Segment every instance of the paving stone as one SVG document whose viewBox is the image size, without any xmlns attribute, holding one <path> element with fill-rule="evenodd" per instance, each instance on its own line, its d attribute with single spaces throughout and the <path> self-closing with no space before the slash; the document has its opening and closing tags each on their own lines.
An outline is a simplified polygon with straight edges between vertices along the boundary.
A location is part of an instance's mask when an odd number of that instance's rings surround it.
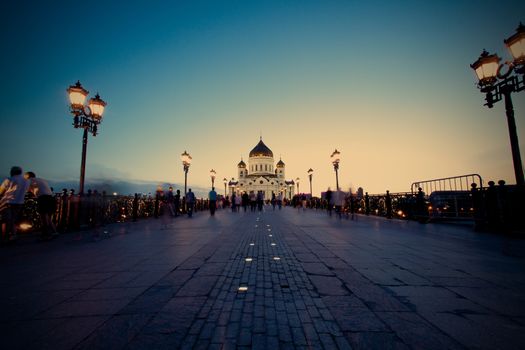
<svg viewBox="0 0 525 350">
<path fill-rule="evenodd" d="M 48 349 L 69 349 L 80 343 L 84 339 L 107 320 L 108 317 L 96 316 L 98 317 L 79 317 L 73 320 L 75 322 L 64 322 L 58 327 L 43 336 L 30 346 L 31 348 Z"/>
<path fill-rule="evenodd" d="M 99 327 L 75 348 L 79 349 L 115 349 L 124 347 L 139 333 L 141 329 L 149 320 L 151 316 L 144 314 L 138 314 L 134 315 L 120 315 L 112 317 Z"/>
<path fill-rule="evenodd" d="M 322 263 L 315 263 L 303 262 L 302 266 L 304 270 L 307 274 L 317 275 L 330 276 L 334 276 L 334 273 L 330 270 Z"/>
<path fill-rule="evenodd" d="M 358 332 L 356 333 L 345 333 L 347 338 L 353 349 L 360 350 L 374 349 L 397 350 L 406 350 L 411 349 L 400 340 L 395 333 L 389 332 Z"/>
<path fill-rule="evenodd" d="M 252 334 L 250 329 L 248 328 L 241 328 L 239 335 L 238 341 L 238 345 L 243 346 L 250 346 L 252 343 Z"/>
<path fill-rule="evenodd" d="M 177 296 L 205 296 L 209 294 L 214 286 L 217 278 L 213 276 L 201 276 L 199 277 L 195 277 L 191 279 L 181 288 L 177 294 Z"/>
<path fill-rule="evenodd" d="M 129 343 L 127 345 L 124 349 L 135 350 L 158 349 L 165 350 L 172 349 L 181 346 L 180 338 L 171 336 L 170 334 L 144 334 L 142 333 L 137 336 Z"/>
<path fill-rule="evenodd" d="M 450 337 L 439 331 L 418 315 L 410 312 L 379 312 L 378 316 L 393 329 L 397 336 L 403 340 L 403 342 L 413 348 L 436 349 L 441 349 L 445 348 L 450 349 L 461 349 L 460 345 Z"/>
</svg>

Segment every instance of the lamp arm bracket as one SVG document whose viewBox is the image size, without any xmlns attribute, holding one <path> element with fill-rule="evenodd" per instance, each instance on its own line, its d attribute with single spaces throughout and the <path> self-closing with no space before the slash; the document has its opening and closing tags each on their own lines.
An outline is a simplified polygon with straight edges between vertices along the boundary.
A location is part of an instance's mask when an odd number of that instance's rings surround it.
<svg viewBox="0 0 525 350">
<path fill-rule="evenodd" d="M 512 62 L 508 61 L 506 61 L 498 67 L 497 76 L 500 79 L 504 79 L 508 78 L 513 71 L 514 70 L 514 66 Z M 508 67 L 505 72 L 504 68 L 505 66 Z"/>
</svg>

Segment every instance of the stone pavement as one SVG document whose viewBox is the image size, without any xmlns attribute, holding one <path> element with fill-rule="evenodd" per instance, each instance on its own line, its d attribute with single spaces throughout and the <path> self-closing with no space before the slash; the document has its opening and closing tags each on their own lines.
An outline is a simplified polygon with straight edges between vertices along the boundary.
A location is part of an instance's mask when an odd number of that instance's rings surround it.
<svg viewBox="0 0 525 350">
<path fill-rule="evenodd" d="M 237 349 L 286 349 L 291 348 L 336 349 L 458 349 L 466 348 L 515 349 L 525 348 L 525 241 L 475 233 L 470 228 L 435 224 L 428 225 L 362 216 L 356 221 L 328 217 L 325 213 L 284 208 L 281 212 L 237 213 L 219 211 L 215 218 L 200 212 L 191 219 L 184 217 L 168 221 L 153 220 L 109 226 L 92 232 L 66 234 L 51 242 L 40 242 L 30 239 L 0 249 L 0 340 L 3 349 L 33 348 L 46 349 Z M 101 235 L 102 239 L 93 240 L 93 234 Z M 104 239 L 104 229 L 111 238 Z"/>
</svg>

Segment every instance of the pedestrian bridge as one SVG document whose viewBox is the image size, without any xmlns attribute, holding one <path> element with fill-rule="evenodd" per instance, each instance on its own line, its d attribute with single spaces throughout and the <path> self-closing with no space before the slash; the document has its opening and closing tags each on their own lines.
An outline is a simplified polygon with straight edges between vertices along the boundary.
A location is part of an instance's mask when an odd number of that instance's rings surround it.
<svg viewBox="0 0 525 350">
<path fill-rule="evenodd" d="M 2 247 L 0 253 L 1 294 L 0 335 L 5 348 L 167 348 L 356 348 L 488 348 L 520 348 L 525 340 L 525 250 L 524 241 L 491 234 L 480 234 L 462 226 L 444 225 L 424 225 L 414 222 L 359 215 L 355 221 L 330 217 L 323 211 L 287 208 L 280 211 L 245 212 L 218 211 L 213 218 L 206 212 L 197 212 L 194 217 L 162 218 L 115 224 L 64 234 L 51 242 L 39 242 L 35 236 L 27 235 L 14 245 Z"/>
</svg>

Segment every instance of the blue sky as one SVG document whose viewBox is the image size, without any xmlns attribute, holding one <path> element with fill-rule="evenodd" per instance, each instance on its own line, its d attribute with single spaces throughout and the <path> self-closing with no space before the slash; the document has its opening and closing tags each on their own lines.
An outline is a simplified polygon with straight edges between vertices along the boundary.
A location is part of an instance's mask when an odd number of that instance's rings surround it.
<svg viewBox="0 0 525 350">
<path fill-rule="evenodd" d="M 236 164 L 257 143 L 260 133 L 277 158 L 280 154 L 287 165 L 287 178 L 306 177 L 306 170 L 314 167 L 314 193 L 335 185 L 329 155 L 336 147 L 342 151 L 341 184 L 345 187 L 361 186 L 371 192 L 408 190 L 412 181 L 479 172 L 486 180 L 502 178 L 514 183 L 507 128 L 502 102 L 490 110 L 483 106 L 483 97 L 476 88 L 474 75 L 469 66 L 484 48 L 508 59 L 502 40 L 512 34 L 525 13 L 524 2 L 452 1 L 427 2 L 415 1 L 208 1 L 52 2 L 21 2 L 0 5 L 2 54 L 0 58 L 1 138 L 0 173 L 7 173 L 10 166 L 18 164 L 50 179 L 74 179 L 78 177 L 81 146 L 81 131 L 72 128 L 65 88 L 79 79 L 92 94 L 98 93 L 109 103 L 98 137 L 89 139 L 87 177 L 178 182 L 184 181 L 179 156 L 186 148 L 194 158 L 189 181 L 200 187 L 209 184 L 208 170 L 215 168 L 219 178 L 236 176 Z M 525 139 L 525 93 L 514 94 L 518 133 L 522 144 Z"/>
</svg>

